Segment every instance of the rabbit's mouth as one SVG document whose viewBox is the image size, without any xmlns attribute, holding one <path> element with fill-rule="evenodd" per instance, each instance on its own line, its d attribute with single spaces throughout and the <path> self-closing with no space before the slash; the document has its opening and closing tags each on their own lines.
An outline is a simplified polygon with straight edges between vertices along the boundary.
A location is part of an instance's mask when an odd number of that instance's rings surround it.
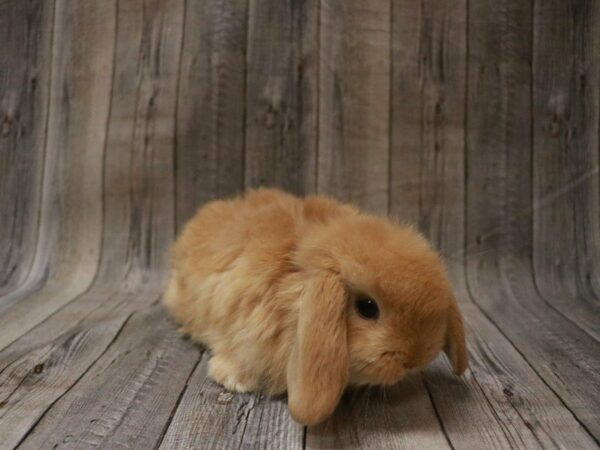
<svg viewBox="0 0 600 450">
<path fill-rule="evenodd" d="M 402 352 L 392 351 L 385 351 L 375 358 L 370 359 L 357 364 L 351 371 L 350 378 L 350 383 L 356 385 L 392 385 L 397 383 L 403 379 L 413 368 L 406 365 L 404 361 L 405 357 Z"/>
</svg>

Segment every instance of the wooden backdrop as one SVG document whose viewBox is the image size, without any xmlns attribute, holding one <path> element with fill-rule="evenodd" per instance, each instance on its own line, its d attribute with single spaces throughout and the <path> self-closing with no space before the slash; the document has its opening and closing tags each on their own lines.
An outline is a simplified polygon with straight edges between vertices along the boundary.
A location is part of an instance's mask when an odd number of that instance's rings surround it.
<svg viewBox="0 0 600 450">
<path fill-rule="evenodd" d="M 457 448 L 467 444 L 470 429 L 497 446 L 560 442 L 574 449 L 600 439 L 600 313 L 600 205 L 599 200 L 600 2 L 590 0 L 5 0 L 0 1 L 0 345 L 0 380 L 19 380 L 19 400 L 0 408 L 0 435 L 10 442 L 41 443 L 59 428 L 66 435 L 98 412 L 80 406 L 72 385 L 89 397 L 103 396 L 121 422 L 88 425 L 91 439 L 142 436 L 147 447 L 194 438 L 185 419 L 160 425 L 157 418 L 202 409 L 201 387 L 206 358 L 179 341 L 157 305 L 166 272 L 165 252 L 177 229 L 203 202 L 260 185 L 276 185 L 296 193 L 326 193 L 380 214 L 391 214 L 415 223 L 446 256 L 468 326 L 472 367 L 465 383 L 444 378 L 441 371 L 427 375 L 412 388 L 429 394 L 439 422 L 428 422 L 428 407 L 409 416 L 391 414 L 377 420 L 438 429 Z M 232 439 L 261 439 L 256 418 L 280 414 L 281 405 L 244 403 L 200 423 L 202 437 L 230 426 L 234 415 L 246 425 L 232 431 Z M 146 350 L 174 370 L 151 370 L 140 359 L 125 378 L 111 377 L 111 361 L 124 354 L 128 345 L 141 355 Z M 286 418 L 275 437 L 291 445 L 302 441 L 301 432 Z M 45 391 L 36 390 L 31 368 L 42 373 Z M 341 433 L 331 442 L 360 439 L 360 427 L 352 434 Z M 307 443 L 332 437 L 308 430 Z M 461 408 L 461 397 L 475 396 L 475 407 Z M 146 402 L 144 408 L 130 411 L 131 402 Z M 142 394 L 135 386 L 153 380 Z M 174 387 L 153 393 L 162 384 Z"/>
</svg>

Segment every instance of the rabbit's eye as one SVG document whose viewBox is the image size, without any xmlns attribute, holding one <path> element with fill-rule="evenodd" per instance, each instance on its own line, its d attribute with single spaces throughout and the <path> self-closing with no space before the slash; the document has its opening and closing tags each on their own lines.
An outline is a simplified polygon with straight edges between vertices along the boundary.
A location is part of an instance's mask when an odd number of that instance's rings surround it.
<svg viewBox="0 0 600 450">
<path fill-rule="evenodd" d="M 361 297 L 356 300 L 355 304 L 358 314 L 364 318 L 373 320 L 379 318 L 379 309 L 377 303 L 373 299 L 366 297 Z"/>
</svg>

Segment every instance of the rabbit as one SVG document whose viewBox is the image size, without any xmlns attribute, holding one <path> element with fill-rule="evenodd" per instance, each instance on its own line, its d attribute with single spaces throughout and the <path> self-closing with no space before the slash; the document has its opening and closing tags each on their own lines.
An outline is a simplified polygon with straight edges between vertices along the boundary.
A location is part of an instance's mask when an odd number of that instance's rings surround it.
<svg viewBox="0 0 600 450">
<path fill-rule="evenodd" d="M 170 276 L 164 299 L 165 307 L 181 326 L 180 331 L 213 352 L 208 364 L 208 376 L 229 390 L 239 392 L 260 391 L 271 396 L 287 392 L 289 410 L 294 420 L 307 425 L 317 424 L 332 414 L 346 387 L 369 385 L 390 385 L 398 382 L 409 372 L 424 367 L 443 350 L 448 355 L 456 374 L 461 375 L 467 369 L 468 361 L 462 318 L 440 257 L 422 236 L 411 228 L 386 219 L 362 213 L 352 206 L 321 196 L 297 197 L 279 190 L 260 188 L 231 199 L 213 201 L 203 206 L 186 225 L 172 247 Z"/>
</svg>

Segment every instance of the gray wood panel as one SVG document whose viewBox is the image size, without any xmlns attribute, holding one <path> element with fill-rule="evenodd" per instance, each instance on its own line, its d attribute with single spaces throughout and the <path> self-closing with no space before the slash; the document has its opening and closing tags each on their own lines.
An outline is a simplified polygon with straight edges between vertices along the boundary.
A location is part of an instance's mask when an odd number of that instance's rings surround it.
<svg viewBox="0 0 600 450">
<path fill-rule="evenodd" d="M 49 80 L 51 68 L 51 51 L 54 2 L 12 0 L 0 3 L 0 40 L 3 44 L 0 49 L 0 155 L 0 285 L 0 296 L 15 289 L 26 281 L 34 256 L 38 230 L 39 212 L 49 98 Z M 7 300 L 0 299 L 0 305 L 5 304 Z"/>
<path fill-rule="evenodd" d="M 399 220 L 415 224 L 437 247 L 446 257 L 460 256 L 464 245 L 464 131 L 466 84 L 466 33 L 467 1 L 433 0 L 422 2 L 420 8 L 414 8 L 411 0 L 393 2 L 392 69 L 390 183 L 390 214 Z"/>
<path fill-rule="evenodd" d="M 4 347 L 90 287 L 96 272 L 102 235 L 102 158 L 109 112 L 115 31 L 114 4 L 110 2 L 87 5 L 58 0 L 55 4 L 55 15 L 47 141 L 40 211 L 40 231 L 32 271 L 36 279 L 32 284 L 34 290 L 7 294 L 9 306 L 0 316 L 0 348 Z"/>
<path fill-rule="evenodd" d="M 250 0 L 246 84 L 246 141 L 245 162 L 247 187 L 276 185 L 296 194 L 313 193 L 316 189 L 318 98 L 318 76 L 319 2 L 315 0 L 298 2 L 293 0 Z"/>
<path fill-rule="evenodd" d="M 389 190 L 389 175 L 388 171 L 390 122 L 390 90 L 391 0 L 364 1 L 354 0 L 322 0 L 320 15 L 320 33 L 318 157 L 318 192 L 352 202 L 368 211 L 386 214 L 388 210 Z"/>
<path fill-rule="evenodd" d="M 242 190 L 244 181 L 244 103 L 246 79 L 246 53 L 248 2 L 243 0 L 186 1 L 183 48 L 179 79 L 176 146 L 177 222 L 178 228 L 205 202 L 215 198 L 231 195 Z"/>
<path fill-rule="evenodd" d="M 600 253 L 600 186 L 598 174 L 599 160 L 599 147 L 598 132 L 600 97 L 600 5 L 593 1 L 582 1 L 576 7 L 564 1 L 537 1 L 535 5 L 534 26 L 533 95 L 534 139 L 533 143 L 534 235 L 534 261 L 537 284 L 543 297 L 563 314 L 577 324 L 596 339 L 600 341 L 600 273 L 597 257 Z"/>
</svg>

